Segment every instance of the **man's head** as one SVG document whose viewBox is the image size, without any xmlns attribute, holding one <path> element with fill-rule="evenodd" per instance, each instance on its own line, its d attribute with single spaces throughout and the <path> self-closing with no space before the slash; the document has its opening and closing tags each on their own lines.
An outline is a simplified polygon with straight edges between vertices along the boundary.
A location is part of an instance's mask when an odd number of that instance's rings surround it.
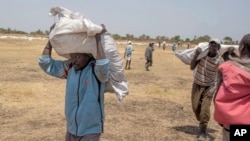
<svg viewBox="0 0 250 141">
<path fill-rule="evenodd" d="M 149 44 L 150 47 L 153 47 L 154 45 L 153 41 L 152 43 L 151 41 Z"/>
<path fill-rule="evenodd" d="M 240 42 L 239 47 L 239 51 L 241 57 L 243 54 L 249 56 L 250 56 L 250 34 L 245 34 L 247 35 L 244 35 Z"/>
<path fill-rule="evenodd" d="M 71 53 L 70 55 L 71 61 L 73 66 L 76 71 L 81 70 L 84 68 L 85 68 L 92 58 L 92 55 L 91 54 L 83 53 Z"/>
<path fill-rule="evenodd" d="M 218 50 L 220 49 L 221 45 L 221 41 L 218 39 L 214 39 L 216 38 L 212 39 L 209 41 L 209 54 L 213 56 L 216 55 Z"/>
<path fill-rule="evenodd" d="M 131 45 L 133 43 L 131 41 L 127 41 L 129 42 L 127 43 Z"/>
</svg>

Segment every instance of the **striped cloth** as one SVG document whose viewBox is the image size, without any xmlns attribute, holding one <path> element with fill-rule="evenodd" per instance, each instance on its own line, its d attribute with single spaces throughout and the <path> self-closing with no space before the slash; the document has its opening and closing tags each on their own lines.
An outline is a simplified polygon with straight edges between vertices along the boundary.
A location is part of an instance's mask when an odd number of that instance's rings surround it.
<svg viewBox="0 0 250 141">
<path fill-rule="evenodd" d="M 217 56 L 210 58 L 212 57 L 207 56 L 201 59 L 197 65 L 196 70 L 194 77 L 194 83 L 195 83 L 202 86 L 210 86 L 214 83 L 217 70 L 218 66 L 221 62 L 221 59 L 218 54 Z"/>
</svg>

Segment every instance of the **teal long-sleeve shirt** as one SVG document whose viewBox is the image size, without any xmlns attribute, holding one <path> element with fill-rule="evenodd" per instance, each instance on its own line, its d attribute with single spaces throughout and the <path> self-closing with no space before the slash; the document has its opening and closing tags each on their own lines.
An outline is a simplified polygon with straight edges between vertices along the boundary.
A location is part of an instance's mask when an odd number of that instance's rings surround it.
<svg viewBox="0 0 250 141">
<path fill-rule="evenodd" d="M 61 61 L 53 59 L 47 55 L 42 55 L 39 59 L 39 64 L 42 69 L 48 74 L 59 78 L 63 78 L 67 79 L 66 89 L 65 104 L 65 113 L 67 124 L 67 130 L 72 134 L 78 136 L 83 136 L 88 134 L 101 133 L 103 132 L 104 112 L 104 93 L 105 87 L 109 77 L 109 60 L 107 59 L 92 61 L 81 71 L 75 71 L 73 67 L 70 68 L 66 61 Z"/>
</svg>

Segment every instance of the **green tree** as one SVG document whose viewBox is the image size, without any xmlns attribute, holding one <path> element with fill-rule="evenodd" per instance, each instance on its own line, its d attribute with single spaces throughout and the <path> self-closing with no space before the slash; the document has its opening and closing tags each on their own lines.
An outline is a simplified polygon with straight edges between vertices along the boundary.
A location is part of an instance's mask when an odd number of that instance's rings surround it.
<svg viewBox="0 0 250 141">
<path fill-rule="evenodd" d="M 121 36 L 117 34 L 113 34 L 113 38 L 116 40 L 121 40 L 123 38 Z"/>
<path fill-rule="evenodd" d="M 147 35 L 143 34 L 139 36 L 139 40 L 141 41 L 146 40 L 146 36 Z"/>
<path fill-rule="evenodd" d="M 36 35 L 44 35 L 43 30 L 42 32 L 39 28 L 37 31 L 33 32 L 29 33 L 31 34 Z"/>
<path fill-rule="evenodd" d="M 224 45 L 225 44 L 234 44 L 234 43 L 231 37 L 227 36 L 223 38 Z"/>
</svg>

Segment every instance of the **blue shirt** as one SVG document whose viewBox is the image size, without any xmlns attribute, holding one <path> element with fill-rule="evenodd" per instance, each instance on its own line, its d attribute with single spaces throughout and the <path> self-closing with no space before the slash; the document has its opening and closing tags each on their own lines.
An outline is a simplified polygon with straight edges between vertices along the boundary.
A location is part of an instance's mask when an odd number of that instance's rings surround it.
<svg viewBox="0 0 250 141">
<path fill-rule="evenodd" d="M 126 56 L 131 56 L 133 49 L 132 45 L 128 45 L 125 49 L 125 52 Z"/>
<path fill-rule="evenodd" d="M 65 113 L 67 124 L 67 130 L 72 134 L 78 136 L 83 136 L 88 134 L 101 133 L 103 132 L 104 112 L 104 93 L 105 87 L 109 77 L 109 60 L 107 59 L 92 61 L 81 71 L 75 71 L 73 67 L 69 67 L 66 61 L 61 61 L 52 59 L 47 55 L 42 55 L 39 59 L 39 64 L 44 71 L 50 75 L 60 78 L 64 78 L 67 79 L 66 89 L 65 106 Z"/>
</svg>

